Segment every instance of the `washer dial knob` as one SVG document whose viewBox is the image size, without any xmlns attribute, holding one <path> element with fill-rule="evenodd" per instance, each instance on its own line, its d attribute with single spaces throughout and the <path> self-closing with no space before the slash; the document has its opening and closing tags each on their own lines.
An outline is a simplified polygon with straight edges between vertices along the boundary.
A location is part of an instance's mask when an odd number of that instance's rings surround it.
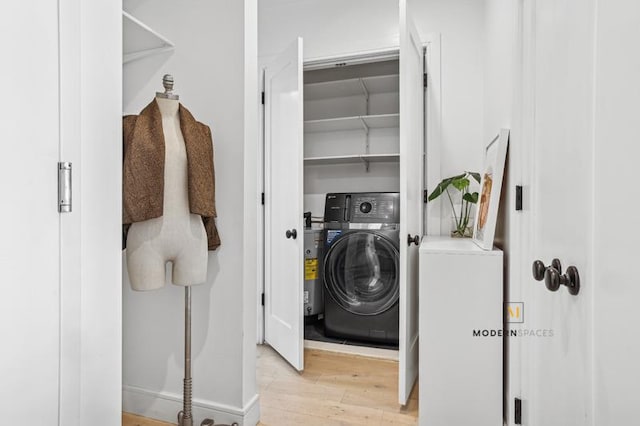
<svg viewBox="0 0 640 426">
<path fill-rule="evenodd" d="M 362 213 L 369 213 L 372 209 L 372 204 L 369 202 L 365 202 L 361 203 L 359 208 Z"/>
</svg>

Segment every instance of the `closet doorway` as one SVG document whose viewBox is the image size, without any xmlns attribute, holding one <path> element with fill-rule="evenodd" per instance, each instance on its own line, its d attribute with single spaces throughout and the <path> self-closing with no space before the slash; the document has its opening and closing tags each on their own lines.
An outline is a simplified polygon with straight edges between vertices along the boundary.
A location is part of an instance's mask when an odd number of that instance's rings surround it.
<svg viewBox="0 0 640 426">
<path fill-rule="evenodd" d="M 435 156 L 425 156 L 425 138 L 431 103 L 438 97 L 424 97 L 429 81 L 439 77 L 439 72 L 429 70 L 439 68 L 439 41 L 436 36 L 424 43 L 418 36 L 405 4 L 401 1 L 401 49 L 389 49 L 314 61 L 303 62 L 303 39 L 298 39 L 266 67 L 264 77 L 264 213 L 264 290 L 258 295 L 263 304 L 259 309 L 259 334 L 264 326 L 264 341 L 270 345 L 298 371 L 304 370 L 305 327 L 305 279 L 310 273 L 305 251 L 303 212 L 310 212 L 311 222 L 321 222 L 325 211 L 325 200 L 331 192 L 399 192 L 398 282 L 399 334 L 397 354 L 398 364 L 398 403 L 406 404 L 417 376 L 417 246 L 425 228 L 423 196 L 426 185 L 440 177 Z M 319 255 L 311 266 L 323 270 L 322 259 Z M 343 345 L 350 352 L 363 353 L 356 348 Z M 327 230 L 321 238 L 327 244 Z M 433 160 L 433 168 L 424 165 Z"/>
</svg>

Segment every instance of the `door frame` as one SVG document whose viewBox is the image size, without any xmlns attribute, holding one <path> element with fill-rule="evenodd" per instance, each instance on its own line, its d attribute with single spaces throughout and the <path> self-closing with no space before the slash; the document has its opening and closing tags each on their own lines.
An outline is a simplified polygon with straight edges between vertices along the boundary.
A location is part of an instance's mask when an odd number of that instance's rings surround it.
<svg viewBox="0 0 640 426">
<path fill-rule="evenodd" d="M 423 44 L 425 51 L 425 64 L 428 75 L 428 88 L 425 95 L 425 130 L 424 135 L 425 151 L 425 166 L 427 171 L 424 175 L 425 180 L 424 185 L 425 189 L 434 188 L 441 179 L 441 158 L 440 154 L 442 121 L 441 70 L 441 33 L 429 33 L 424 37 Z M 348 54 L 306 59 L 303 62 L 305 71 L 333 67 L 336 62 L 346 62 L 351 64 L 373 62 L 399 58 L 399 46 L 394 46 L 381 49 L 355 52 Z M 265 287 L 264 271 L 265 235 L 265 211 L 262 207 L 257 224 L 257 234 L 256 255 L 260 262 L 256 284 L 257 299 L 256 344 L 264 344 L 264 323 L 265 308 L 261 302 Z M 260 162 L 258 172 L 258 187 L 265 191 L 265 121 L 265 107 L 262 103 L 260 114 L 260 128 L 258 145 Z M 425 228 L 427 235 L 440 235 L 440 227 L 442 205 L 438 202 L 433 202 L 431 207 L 425 208 Z M 259 77 L 259 91 L 264 94 L 265 86 L 265 67 L 261 67 Z M 259 206 L 262 200 L 257 200 Z"/>
<path fill-rule="evenodd" d="M 425 91 L 424 150 L 425 159 L 424 164 L 425 169 L 424 176 L 424 189 L 430 192 L 430 188 L 435 188 L 442 179 L 441 168 L 442 116 L 441 53 L 441 33 L 429 33 L 424 38 L 423 45 L 425 53 L 424 58 L 425 70 L 427 74 L 427 87 Z M 443 205 L 439 199 L 426 204 L 424 211 L 424 234 L 431 236 L 441 236 L 443 209 Z"/>
<path fill-rule="evenodd" d="M 531 247 L 530 236 L 534 230 L 531 209 L 531 184 L 534 178 L 531 159 L 534 155 L 535 89 L 535 1 L 524 0 L 519 4 L 518 47 L 519 54 L 516 72 L 513 122 L 511 126 L 510 140 L 520 141 L 509 145 L 507 181 L 511 186 L 521 185 L 523 189 L 523 210 L 519 212 L 508 209 L 510 228 L 510 244 L 505 291 L 505 301 L 510 302 L 523 300 L 529 297 L 531 265 L 527 262 Z M 508 332 L 504 340 L 504 392 L 503 411 L 506 426 L 514 425 L 515 408 L 513 402 L 515 398 L 522 398 L 523 380 L 531 381 L 533 374 L 532 369 L 523 367 L 530 364 L 529 355 L 523 348 L 523 340 L 518 338 L 510 338 Z M 507 188 L 506 194 L 507 206 L 511 206 L 515 195 Z M 512 326 L 505 322 L 505 329 L 511 330 Z"/>
<path fill-rule="evenodd" d="M 120 4 L 107 1 L 84 3 L 80 0 L 59 0 L 59 10 L 59 160 L 73 163 L 73 212 L 60 215 L 60 300 L 59 323 L 60 334 L 59 387 L 59 425 L 80 426 L 97 417 L 109 423 L 120 421 L 122 412 L 121 359 L 122 313 L 121 248 L 121 184 L 122 144 L 117 142 L 121 139 L 122 83 L 122 10 Z"/>
</svg>

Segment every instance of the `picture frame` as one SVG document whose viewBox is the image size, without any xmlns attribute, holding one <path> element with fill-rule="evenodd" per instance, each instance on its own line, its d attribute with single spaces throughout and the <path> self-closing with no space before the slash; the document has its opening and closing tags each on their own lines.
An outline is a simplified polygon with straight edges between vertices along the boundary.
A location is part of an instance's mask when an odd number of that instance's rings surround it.
<svg viewBox="0 0 640 426">
<path fill-rule="evenodd" d="M 501 129 L 500 131 L 486 147 L 484 151 L 484 156 L 481 174 L 480 193 L 476 209 L 473 237 L 473 241 L 481 248 L 485 250 L 492 250 L 494 241 L 499 206 L 504 172 L 510 132 L 510 129 Z"/>
</svg>

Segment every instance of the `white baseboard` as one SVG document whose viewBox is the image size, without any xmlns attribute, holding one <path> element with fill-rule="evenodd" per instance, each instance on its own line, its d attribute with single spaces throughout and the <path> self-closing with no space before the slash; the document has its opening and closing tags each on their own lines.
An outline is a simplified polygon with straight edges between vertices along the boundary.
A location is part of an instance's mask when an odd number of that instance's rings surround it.
<svg viewBox="0 0 640 426">
<path fill-rule="evenodd" d="M 351 345 L 309 340 L 304 340 L 304 348 L 310 349 L 314 349 L 333 352 L 376 358 L 398 361 L 399 359 L 399 351 L 395 350 Z"/>
<path fill-rule="evenodd" d="M 123 411 L 154 419 L 176 423 L 177 419 L 177 413 L 182 410 L 182 396 L 174 393 L 152 391 L 132 386 L 123 386 Z M 242 426 L 254 426 L 258 423 L 260 416 L 259 398 L 257 394 L 243 407 L 236 407 L 199 399 L 193 399 L 193 410 L 194 424 L 198 425 L 206 418 L 214 419 L 216 423 L 231 424 L 235 422 Z"/>
</svg>

